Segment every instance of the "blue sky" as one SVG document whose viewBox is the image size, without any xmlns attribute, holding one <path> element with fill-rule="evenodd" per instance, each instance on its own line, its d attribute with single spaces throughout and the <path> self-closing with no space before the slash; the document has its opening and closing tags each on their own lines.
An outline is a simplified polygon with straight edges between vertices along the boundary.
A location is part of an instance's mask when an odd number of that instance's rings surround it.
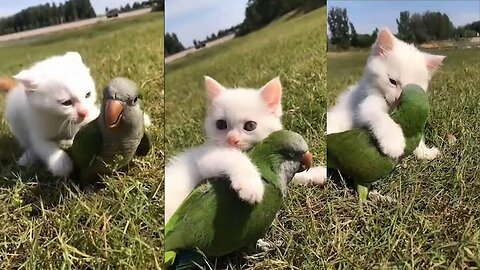
<svg viewBox="0 0 480 270">
<path fill-rule="evenodd" d="M 217 30 L 228 28 L 243 22 L 247 0 L 236 0 L 232 1 L 220 0 L 165 0 L 165 31 L 170 33 L 175 32 L 184 46 L 189 46 L 193 45 L 193 39 L 202 40 L 208 35 L 219 32 Z"/>
<path fill-rule="evenodd" d="M 399 12 L 407 10 L 411 13 L 417 12 L 422 13 L 428 10 L 433 11 L 438 11 L 447 14 L 452 22 L 456 26 L 463 25 L 480 19 L 480 0 L 458 1 L 451 0 L 433 1 L 357 1 L 328 0 L 328 7 L 338 7 L 347 8 L 347 15 L 358 33 L 372 33 L 376 27 L 380 29 L 385 26 L 389 28 L 395 33 L 397 32 L 397 25 L 395 20 L 399 17 Z"/>
<path fill-rule="evenodd" d="M 42 4 L 51 3 L 55 2 L 57 4 L 66 1 L 53 0 L 49 1 L 33 0 L 22 0 L 18 1 L 10 0 L 2 0 L 0 6 L 0 17 L 2 17 L 15 14 L 21 10 L 31 6 Z M 135 0 L 90 0 L 91 3 L 95 10 L 97 14 L 105 14 L 105 7 L 118 7 L 121 5 L 126 5 L 127 3 L 134 4 Z M 136 0 L 138 3 L 142 1 Z"/>
</svg>

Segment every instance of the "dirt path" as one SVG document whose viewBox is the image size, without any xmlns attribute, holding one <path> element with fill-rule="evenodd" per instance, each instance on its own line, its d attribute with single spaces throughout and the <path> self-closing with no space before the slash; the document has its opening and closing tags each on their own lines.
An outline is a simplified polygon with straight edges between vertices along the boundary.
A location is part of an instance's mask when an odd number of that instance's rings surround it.
<svg viewBox="0 0 480 270">
<path fill-rule="evenodd" d="M 90 25 L 114 19 L 107 19 L 105 15 L 100 17 L 98 17 L 79 21 L 57 25 L 40 28 L 11 34 L 5 35 L 0 36 L 0 43 L 5 42 L 27 38 L 37 36 L 44 35 L 56 32 L 70 29 L 79 28 Z M 120 13 L 118 19 L 121 19 L 145 14 L 150 12 L 152 8 L 146 8 L 148 9 L 143 9 L 124 13 Z"/>
<path fill-rule="evenodd" d="M 168 63 L 179 59 L 184 57 L 189 54 L 194 53 L 203 49 L 203 48 L 198 49 L 198 50 L 193 47 L 192 47 L 176 54 L 171 55 L 165 58 L 165 63 Z M 230 40 L 234 38 L 235 34 L 231 34 L 231 35 L 226 36 L 208 43 L 207 43 L 205 47 L 211 47 L 225 42 Z"/>
</svg>

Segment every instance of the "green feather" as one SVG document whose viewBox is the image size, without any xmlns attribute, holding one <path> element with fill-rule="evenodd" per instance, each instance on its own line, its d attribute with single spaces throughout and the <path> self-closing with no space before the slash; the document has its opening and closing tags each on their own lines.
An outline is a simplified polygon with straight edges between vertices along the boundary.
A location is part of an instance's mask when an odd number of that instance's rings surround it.
<svg viewBox="0 0 480 270">
<path fill-rule="evenodd" d="M 337 133 L 327 135 L 327 167 L 338 170 L 347 176 L 352 178 L 355 184 L 360 200 L 366 200 L 370 184 L 390 174 L 398 162 L 398 161 L 385 156 L 380 150 L 374 138 L 370 135 L 368 131 L 363 129 L 353 129 L 348 131 Z M 400 102 L 398 108 L 391 116 L 394 121 L 401 127 L 406 139 L 406 145 L 403 156 L 407 156 L 413 153 L 414 149 L 418 146 L 424 131 L 429 112 L 429 105 L 427 93 L 420 86 L 411 84 L 404 87 L 400 98 Z"/>
<path fill-rule="evenodd" d="M 178 251 L 185 250 L 193 250 L 197 248 L 207 256 L 222 256 L 244 247 L 254 242 L 263 236 L 269 228 L 281 206 L 284 194 L 284 186 L 293 176 L 294 172 L 285 174 L 286 179 L 279 179 L 282 170 L 289 161 L 296 166 L 294 170 L 296 173 L 301 165 L 301 157 L 308 150 L 304 139 L 299 135 L 293 132 L 282 130 L 273 133 L 262 142 L 258 144 L 248 153 L 253 163 L 258 167 L 265 185 L 265 192 L 262 202 L 253 205 L 241 200 L 231 187 L 228 179 L 221 178 L 213 179 L 195 188 L 174 213 L 166 225 L 165 230 L 165 262 L 167 267 L 174 261 Z"/>
</svg>

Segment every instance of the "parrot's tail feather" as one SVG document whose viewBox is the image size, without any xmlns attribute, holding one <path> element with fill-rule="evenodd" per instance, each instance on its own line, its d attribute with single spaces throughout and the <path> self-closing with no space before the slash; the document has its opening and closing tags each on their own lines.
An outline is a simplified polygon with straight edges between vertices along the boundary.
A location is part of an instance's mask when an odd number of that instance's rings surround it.
<svg viewBox="0 0 480 270">
<path fill-rule="evenodd" d="M 7 92 L 11 90 L 16 87 L 17 83 L 16 82 L 13 78 L 6 77 L 2 77 L 1 79 L 0 77 L 0 91 L 7 91 Z"/>
<path fill-rule="evenodd" d="M 199 267 L 205 268 L 208 264 L 206 260 L 202 254 L 198 252 L 189 250 L 182 250 L 176 254 L 175 259 L 174 257 L 175 262 L 174 263 L 171 267 L 166 269 L 179 270 L 183 270 L 200 269 Z M 167 257 L 167 253 L 165 256 Z"/>
</svg>

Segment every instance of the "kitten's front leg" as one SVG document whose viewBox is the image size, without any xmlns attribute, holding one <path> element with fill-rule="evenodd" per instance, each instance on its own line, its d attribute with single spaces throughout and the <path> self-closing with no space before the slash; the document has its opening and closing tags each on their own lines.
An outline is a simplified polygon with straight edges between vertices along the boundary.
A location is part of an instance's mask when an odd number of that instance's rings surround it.
<svg viewBox="0 0 480 270">
<path fill-rule="evenodd" d="M 401 127 L 396 123 L 393 120 L 388 113 L 388 106 L 383 98 L 379 96 L 368 96 L 359 106 L 359 121 L 371 131 L 375 137 L 379 145 L 382 152 L 386 155 L 392 158 L 399 158 L 404 152 L 406 142 Z"/>
<path fill-rule="evenodd" d="M 264 186 L 261 176 L 258 170 L 251 162 L 247 155 L 240 151 L 235 149 L 226 149 L 218 148 L 218 149 L 210 151 L 199 159 L 197 162 L 199 172 L 203 179 L 206 179 L 223 175 L 228 176 L 231 182 L 231 186 L 238 194 L 241 199 L 252 204 L 260 202 L 263 200 Z"/>
<path fill-rule="evenodd" d="M 63 177 L 68 176 L 71 172 L 73 168 L 72 162 L 70 158 L 66 152 L 60 149 L 56 143 L 39 139 L 33 139 L 33 149 L 35 153 L 47 166 L 49 170 L 53 175 Z"/>
<path fill-rule="evenodd" d="M 313 167 L 307 171 L 302 171 L 304 172 L 297 173 L 294 175 L 293 182 L 299 184 L 309 184 L 311 183 L 317 185 L 323 186 L 326 182 L 327 175 L 327 171 L 325 167 L 320 166 L 317 166 Z"/>
<path fill-rule="evenodd" d="M 434 159 L 441 154 L 438 148 L 434 147 L 429 148 L 425 143 L 424 138 L 424 136 L 422 136 L 421 140 L 417 148 L 413 152 L 415 156 L 419 159 L 433 160 Z"/>
</svg>

